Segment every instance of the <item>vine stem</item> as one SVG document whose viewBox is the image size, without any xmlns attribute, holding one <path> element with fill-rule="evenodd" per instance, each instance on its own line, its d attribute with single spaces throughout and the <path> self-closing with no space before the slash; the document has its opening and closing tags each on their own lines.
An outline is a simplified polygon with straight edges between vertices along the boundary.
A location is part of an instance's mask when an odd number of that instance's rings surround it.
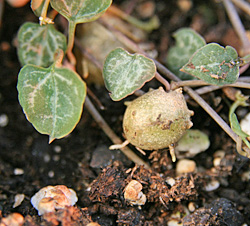
<svg viewBox="0 0 250 226">
<path fill-rule="evenodd" d="M 68 34 L 68 40 L 67 51 L 67 55 L 71 64 L 74 66 L 76 65 L 76 59 L 72 51 L 73 50 L 75 34 L 76 24 L 74 21 L 69 21 Z"/>
<path fill-rule="evenodd" d="M 85 105 L 87 109 L 94 119 L 105 133 L 110 139 L 114 144 L 122 144 L 122 140 L 116 135 L 106 122 L 101 115 L 96 109 L 92 102 L 91 101 L 88 96 L 87 96 L 85 100 Z M 150 169 L 150 166 L 137 155 L 130 149 L 126 146 L 120 149 L 123 153 L 123 154 L 127 156 L 130 160 L 139 165 L 144 165 L 145 168 Z"/>
<path fill-rule="evenodd" d="M 250 42 L 246 34 L 246 33 L 245 29 L 237 12 L 231 0 L 223 0 L 223 3 L 227 12 L 229 18 L 237 34 L 241 41 L 242 45 L 242 50 L 244 51 L 243 55 L 246 55 L 250 53 Z"/>
<path fill-rule="evenodd" d="M 145 52 L 135 43 L 129 39 L 110 25 L 103 20 L 100 20 L 103 25 L 104 23 L 104 26 L 108 27 L 109 30 L 114 33 L 118 40 L 124 44 L 127 48 L 139 53 L 143 54 L 148 57 L 152 59 L 155 63 L 158 70 L 161 74 L 165 76 L 169 79 L 178 82 L 182 80 L 177 77 L 177 76 L 170 71 L 163 65 L 158 61 L 156 59 L 152 58 Z M 185 87 L 182 89 L 187 92 L 189 96 L 193 98 L 214 120 L 236 143 L 238 145 L 239 140 L 237 135 L 236 135 L 225 121 L 215 112 L 213 108 L 202 99 L 194 90 L 189 87 Z M 243 150 L 247 150 L 248 153 L 249 151 L 245 146 Z"/>
<path fill-rule="evenodd" d="M 250 4 L 248 2 L 241 0 L 232 0 L 233 3 L 239 8 L 249 15 L 250 15 Z"/>
<path fill-rule="evenodd" d="M 183 81 L 175 82 L 171 83 L 171 88 L 174 89 L 179 88 L 177 87 L 190 86 L 194 87 L 197 86 L 206 86 L 211 84 L 205 82 L 201 80 L 185 80 L 187 81 Z M 237 81 L 238 82 L 234 82 L 236 83 L 220 86 L 213 86 L 217 89 L 223 88 L 226 87 L 236 87 L 241 88 L 250 89 L 250 83 L 243 82 Z"/>
</svg>

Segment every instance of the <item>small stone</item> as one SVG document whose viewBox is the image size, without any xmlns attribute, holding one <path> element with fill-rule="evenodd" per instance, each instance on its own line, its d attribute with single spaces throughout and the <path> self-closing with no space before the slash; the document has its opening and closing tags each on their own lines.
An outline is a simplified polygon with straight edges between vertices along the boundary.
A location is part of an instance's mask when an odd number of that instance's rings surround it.
<svg viewBox="0 0 250 226">
<path fill-rule="evenodd" d="M 0 117 L 0 127 L 4 127 L 8 125 L 9 120 L 7 115 L 5 114 L 1 114 Z"/>
<path fill-rule="evenodd" d="M 60 153 L 62 149 L 61 148 L 59 145 L 57 145 L 54 147 L 54 151 L 57 153 Z"/>
<path fill-rule="evenodd" d="M 215 180 L 213 180 L 207 184 L 204 189 L 204 190 L 208 192 L 213 191 L 219 188 L 220 184 L 219 181 Z"/>
<path fill-rule="evenodd" d="M 169 176 L 166 180 L 166 183 L 170 185 L 172 187 L 175 183 L 176 182 L 174 178 L 170 177 Z"/>
<path fill-rule="evenodd" d="M 14 175 L 23 175 L 24 174 L 24 170 L 20 168 L 15 168 L 14 171 Z"/>
<path fill-rule="evenodd" d="M 52 178 L 53 178 L 55 174 L 54 171 L 49 171 L 48 174 L 49 177 Z"/>
<path fill-rule="evenodd" d="M 240 124 L 242 131 L 243 131 L 249 135 L 250 137 L 250 113 L 249 113 L 241 120 Z"/>
<path fill-rule="evenodd" d="M 194 212 L 196 209 L 195 203 L 193 202 L 189 202 L 188 206 L 188 210 L 191 212 Z"/>
<path fill-rule="evenodd" d="M 19 206 L 23 201 L 25 197 L 25 195 L 23 194 L 16 194 L 15 197 L 15 201 L 13 205 L 13 208 L 15 208 Z"/>
<path fill-rule="evenodd" d="M 186 173 L 193 173 L 196 169 L 196 165 L 195 161 L 187 159 L 182 159 L 178 161 L 176 165 L 176 171 L 177 175 L 183 174 Z"/>
</svg>

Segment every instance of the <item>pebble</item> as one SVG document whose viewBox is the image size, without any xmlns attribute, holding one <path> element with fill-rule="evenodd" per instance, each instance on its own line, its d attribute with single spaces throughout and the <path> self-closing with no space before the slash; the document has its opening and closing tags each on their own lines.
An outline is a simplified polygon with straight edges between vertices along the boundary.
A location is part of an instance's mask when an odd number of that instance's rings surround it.
<svg viewBox="0 0 250 226">
<path fill-rule="evenodd" d="M 24 170 L 20 168 L 15 168 L 14 171 L 14 175 L 23 175 L 24 174 Z"/>
<path fill-rule="evenodd" d="M 15 200 L 13 206 L 11 207 L 15 208 L 19 206 L 19 204 L 20 206 L 23 201 L 25 197 L 25 195 L 23 194 L 16 194 L 15 196 Z"/>
<path fill-rule="evenodd" d="M 8 125 L 9 120 L 7 115 L 5 114 L 1 114 L 0 117 L 0 127 L 4 127 Z"/>
<path fill-rule="evenodd" d="M 219 188 L 220 184 L 219 181 L 215 180 L 213 180 L 207 184 L 204 189 L 205 191 L 210 192 L 215 190 Z"/>
<path fill-rule="evenodd" d="M 191 173 L 195 171 L 196 169 L 196 165 L 195 161 L 187 159 L 182 159 L 178 161 L 176 165 L 176 171 L 177 175 L 183 174 L 186 173 Z"/>
<path fill-rule="evenodd" d="M 241 129 L 250 136 L 250 113 L 248 113 L 240 122 Z"/>
</svg>

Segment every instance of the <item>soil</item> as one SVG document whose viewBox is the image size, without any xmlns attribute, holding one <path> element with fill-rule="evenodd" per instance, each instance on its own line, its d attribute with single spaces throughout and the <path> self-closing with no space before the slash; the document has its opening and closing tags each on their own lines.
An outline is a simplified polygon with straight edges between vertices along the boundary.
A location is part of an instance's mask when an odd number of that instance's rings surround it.
<svg viewBox="0 0 250 226">
<path fill-rule="evenodd" d="M 189 108 L 196 112 L 192 118 L 193 128 L 201 130 L 209 135 L 211 144 L 208 150 L 193 157 L 197 167 L 193 173 L 177 175 L 176 164 L 172 162 L 168 150 L 161 150 L 153 152 L 146 152 L 145 156 L 140 153 L 133 147 L 128 146 L 151 165 L 151 169 L 146 169 L 142 166 L 135 165 L 118 150 L 109 151 L 109 147 L 112 143 L 85 108 L 79 123 L 73 132 L 65 138 L 56 141 L 49 145 L 47 135 L 40 135 L 27 120 L 18 101 L 17 84 L 17 76 L 21 67 L 16 54 L 16 35 L 19 27 L 26 21 L 37 21 L 28 4 L 21 8 L 12 8 L 6 3 L 3 9 L 3 15 L 0 30 L 0 114 L 1 120 L 7 116 L 8 122 L 0 127 L 0 221 L 0 225 L 6 225 L 4 219 L 14 213 L 20 213 L 24 218 L 24 225 L 31 226 L 44 225 L 48 226 L 61 225 L 96 225 L 119 225 L 178 225 L 226 225 L 231 226 L 250 225 L 250 174 L 249 159 L 241 156 L 237 153 L 235 144 L 215 122 L 192 100 L 188 101 Z M 156 7 L 156 12 L 161 22 L 160 28 L 154 31 L 149 35 L 148 40 L 158 52 L 158 58 L 163 64 L 167 50 L 174 42 L 171 35 L 177 29 L 183 27 L 192 27 L 205 37 L 207 42 L 217 42 L 223 45 L 231 45 L 239 50 L 239 41 L 233 30 L 227 17 L 222 4 L 216 1 L 193 1 L 193 5 L 189 11 L 185 12 L 180 9 L 175 1 L 153 0 Z M 73 189 L 77 193 L 78 199 L 76 205 L 39 216 L 36 209 L 30 204 L 31 197 L 40 189 L 49 185 L 64 185 Z M 110 98 L 105 87 L 97 85 L 88 86 L 105 107 L 105 111 L 98 109 L 112 129 L 122 138 L 122 118 L 125 108 L 123 101 L 114 103 Z M 226 121 L 229 107 L 232 102 L 221 89 L 202 96 Z M 124 190 L 128 183 L 133 180 L 139 181 L 142 186 L 142 191 L 146 196 L 146 204 L 139 206 L 131 203 L 124 199 Z M 119 6 L 127 9 L 143 2 L 144 1 L 114 1 Z M 215 151 L 222 150 L 225 155 L 218 164 L 214 167 Z M 239 11 L 246 30 L 250 28 L 249 16 Z M 25 198 L 20 205 L 13 207 L 16 202 L 15 197 L 19 194 L 24 194 Z M 144 87 L 145 91 L 150 86 L 157 87 L 159 83 L 152 81 Z M 209 190 L 205 188 L 214 181 L 219 187 Z M 238 117 L 243 117 L 246 112 L 242 107 L 242 114 Z M 248 69 L 243 75 L 250 75 Z M 250 92 L 242 90 L 246 95 Z M 132 12 L 140 14 L 136 10 Z"/>
</svg>

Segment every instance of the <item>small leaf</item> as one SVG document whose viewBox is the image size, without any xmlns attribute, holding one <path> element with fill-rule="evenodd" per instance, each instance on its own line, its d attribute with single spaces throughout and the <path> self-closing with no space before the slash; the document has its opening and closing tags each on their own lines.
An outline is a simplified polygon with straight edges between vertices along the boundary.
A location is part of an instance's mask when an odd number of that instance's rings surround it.
<svg viewBox="0 0 250 226">
<path fill-rule="evenodd" d="M 229 116 L 230 124 L 230 125 L 233 131 L 242 138 L 246 138 L 250 135 L 247 134 L 243 131 L 242 130 L 237 118 L 236 114 L 234 112 L 231 116 L 230 118 Z"/>
<path fill-rule="evenodd" d="M 236 51 L 233 47 L 229 46 L 223 47 L 215 43 L 210 43 L 196 51 L 187 64 L 182 67 L 181 71 L 188 73 L 197 77 L 208 83 L 215 85 L 223 85 L 235 83 L 239 75 L 239 68 L 238 55 Z"/>
<path fill-rule="evenodd" d="M 32 0 L 31 3 L 31 8 L 35 15 L 39 17 L 41 16 L 41 14 L 43 7 L 45 3 L 45 0 Z"/>
<path fill-rule="evenodd" d="M 182 28 L 175 32 L 173 36 L 175 38 L 176 42 L 175 46 L 169 49 L 166 61 L 167 65 L 171 71 L 177 75 L 182 80 L 194 79 L 196 78 L 186 73 L 180 71 L 181 67 L 185 65 L 193 54 L 197 50 L 205 45 L 206 45 L 206 43 L 202 36 L 201 36 L 196 32 L 192 29 L 188 28 Z"/>
<path fill-rule="evenodd" d="M 49 24 L 41 26 L 35 23 L 28 22 L 23 24 L 19 30 L 18 35 L 18 56 L 20 61 L 22 65 L 29 64 L 33 64 L 38 66 L 47 67 L 51 65 L 54 61 L 54 55 L 57 49 L 62 49 L 65 53 L 66 47 L 66 37 L 61 33 L 56 30 L 52 24 Z"/>
<path fill-rule="evenodd" d="M 61 138 L 69 134 L 74 129 L 80 118 L 86 94 L 86 86 L 77 73 L 65 68 L 57 68 L 53 65 L 47 69 L 32 65 L 27 65 L 23 67 L 19 73 L 17 89 L 19 94 L 18 98 L 20 103 L 27 118 L 40 133 L 50 135 L 49 141 L 51 142 L 55 139 Z"/>
<path fill-rule="evenodd" d="M 111 4 L 113 0 L 73 0 L 75 1 L 69 0 L 52 0 L 50 1 L 52 8 L 53 8 L 66 18 L 67 18 L 68 21 L 73 21 L 76 23 L 74 24 L 89 22 L 95 20 L 103 14 L 108 8 Z"/>
<path fill-rule="evenodd" d="M 137 90 L 141 88 L 145 83 L 145 82 L 149 81 L 154 77 L 156 72 L 156 68 L 154 62 L 150 59 L 142 55 L 138 54 L 130 54 L 122 48 L 117 48 L 109 53 L 105 61 L 103 69 L 104 82 L 106 87 L 111 93 L 110 95 L 113 100 L 116 101 L 120 100 L 133 93 Z"/>
</svg>

